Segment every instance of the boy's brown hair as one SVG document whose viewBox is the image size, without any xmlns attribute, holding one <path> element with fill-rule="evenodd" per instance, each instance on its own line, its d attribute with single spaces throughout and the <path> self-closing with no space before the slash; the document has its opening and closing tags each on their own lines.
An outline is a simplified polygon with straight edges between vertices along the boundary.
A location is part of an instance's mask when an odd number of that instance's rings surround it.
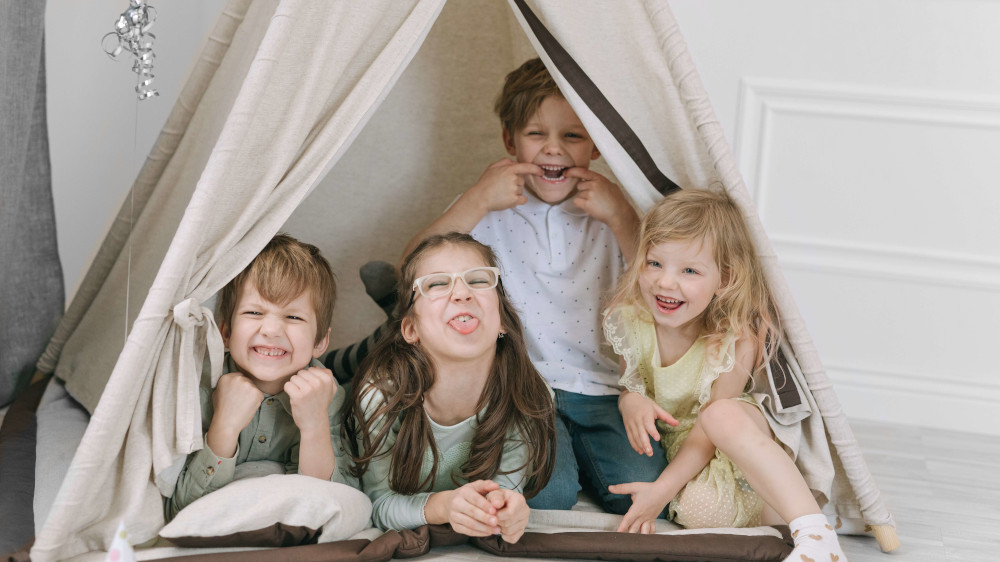
<svg viewBox="0 0 1000 562">
<path fill-rule="evenodd" d="M 331 266 L 316 246 L 302 242 L 284 233 L 276 234 L 251 263 L 220 291 L 217 308 L 217 318 L 230 326 L 239 294 L 247 281 L 251 281 L 261 296 L 272 303 L 281 304 L 288 303 L 309 290 L 315 311 L 317 324 L 316 344 L 320 342 L 330 328 L 336 296 L 336 281 Z"/>
<path fill-rule="evenodd" d="M 512 135 L 522 129 L 537 111 L 544 98 L 553 95 L 563 96 L 539 57 L 527 61 L 506 76 L 504 85 L 495 103 L 494 109 L 500 119 L 503 129 Z"/>
</svg>

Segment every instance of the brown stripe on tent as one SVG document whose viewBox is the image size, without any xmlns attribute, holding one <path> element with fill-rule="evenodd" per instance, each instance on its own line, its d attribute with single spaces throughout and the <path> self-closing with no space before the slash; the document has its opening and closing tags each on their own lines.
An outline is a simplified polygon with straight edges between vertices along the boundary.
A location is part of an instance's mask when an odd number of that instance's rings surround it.
<svg viewBox="0 0 1000 562">
<path fill-rule="evenodd" d="M 619 143 L 658 192 L 665 196 L 682 188 L 659 170 L 649 153 L 636 134 L 589 77 L 547 29 L 523 0 L 514 0 L 536 37 L 559 71 L 570 83 L 576 92 Z"/>
<path fill-rule="evenodd" d="M 584 71 L 552 35 L 523 0 L 514 0 L 537 39 L 558 69 L 593 112 L 597 116 L 626 151 L 654 187 L 665 196 L 682 188 L 660 171 L 639 138 Z M 779 348 L 771 361 L 771 366 L 777 398 L 783 408 L 793 407 L 801 404 L 802 399 L 795 381 L 791 376 L 787 358 Z"/>
<path fill-rule="evenodd" d="M 796 406 L 801 404 L 802 399 L 798 388 L 794 379 L 791 375 L 791 369 L 787 358 L 781 348 L 779 347 L 770 362 L 771 372 L 771 377 L 774 385 L 776 396 L 782 408 L 787 408 Z"/>
</svg>

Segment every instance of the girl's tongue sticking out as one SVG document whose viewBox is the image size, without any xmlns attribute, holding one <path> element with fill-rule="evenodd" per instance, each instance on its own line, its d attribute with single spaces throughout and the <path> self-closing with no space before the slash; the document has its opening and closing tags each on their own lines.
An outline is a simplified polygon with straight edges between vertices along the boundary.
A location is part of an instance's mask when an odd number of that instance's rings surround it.
<svg viewBox="0 0 1000 562">
<path fill-rule="evenodd" d="M 476 330 L 479 324 L 479 320 L 471 315 L 465 314 L 454 317 L 448 324 L 455 330 L 464 335 L 469 334 Z"/>
</svg>

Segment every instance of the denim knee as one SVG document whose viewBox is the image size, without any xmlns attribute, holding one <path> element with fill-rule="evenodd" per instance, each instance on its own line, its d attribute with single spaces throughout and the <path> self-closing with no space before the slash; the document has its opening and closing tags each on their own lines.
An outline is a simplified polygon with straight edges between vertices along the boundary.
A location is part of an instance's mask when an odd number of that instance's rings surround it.
<svg viewBox="0 0 1000 562">
<path fill-rule="evenodd" d="M 577 477 L 571 481 L 567 481 L 563 478 L 558 478 L 555 474 L 546 487 L 535 496 L 527 501 L 528 505 L 532 509 L 555 510 L 569 510 L 577 503 L 577 495 L 580 488 Z"/>
</svg>

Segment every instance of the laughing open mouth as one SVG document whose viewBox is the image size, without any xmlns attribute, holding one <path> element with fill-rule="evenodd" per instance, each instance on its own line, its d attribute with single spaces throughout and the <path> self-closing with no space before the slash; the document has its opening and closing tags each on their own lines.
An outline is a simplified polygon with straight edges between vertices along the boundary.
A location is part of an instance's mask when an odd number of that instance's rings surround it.
<svg viewBox="0 0 1000 562">
<path fill-rule="evenodd" d="M 254 347 L 253 351 L 261 355 L 271 357 L 277 357 L 282 356 L 287 354 L 287 351 L 279 348 L 258 347 Z"/>
<path fill-rule="evenodd" d="M 658 308 L 662 311 L 667 312 L 671 312 L 679 308 L 686 302 L 675 299 L 656 296 L 656 301 Z"/>
<path fill-rule="evenodd" d="M 565 180 L 564 172 L 570 168 L 561 166 L 547 165 L 540 165 L 543 171 L 543 178 L 550 181 L 558 181 Z"/>
</svg>

